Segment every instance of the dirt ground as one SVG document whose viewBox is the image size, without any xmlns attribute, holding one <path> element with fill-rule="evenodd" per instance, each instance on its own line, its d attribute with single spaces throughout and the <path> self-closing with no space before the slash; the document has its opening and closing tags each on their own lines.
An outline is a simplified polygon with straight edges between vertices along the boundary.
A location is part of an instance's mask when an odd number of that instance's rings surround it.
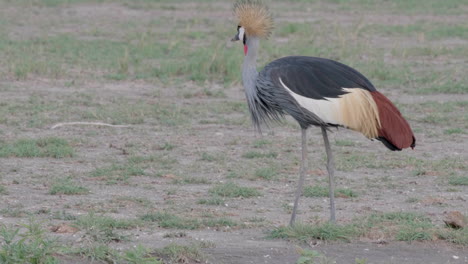
<svg viewBox="0 0 468 264">
<path fill-rule="evenodd" d="M 203 249 L 209 263 L 224 264 L 247 263 L 297 263 L 300 247 L 319 251 L 329 263 L 354 263 L 358 259 L 365 259 L 367 263 L 468 263 L 468 249 L 444 241 L 412 242 L 387 241 L 385 237 L 363 237 L 350 242 L 318 241 L 301 242 L 267 238 L 268 231 L 288 223 L 298 174 L 300 156 L 300 131 L 292 119 L 265 131 L 263 136 L 255 133 L 248 118 L 242 86 L 238 83 L 228 87 L 208 82 L 201 85 L 190 81 L 170 84 L 138 80 L 110 80 L 78 78 L 72 86 L 70 80 L 33 76 L 22 80 L 0 79 L 0 103 L 9 113 L 0 123 L 0 137 L 5 143 L 24 138 L 60 137 L 70 142 L 76 154 L 72 157 L 57 159 L 48 157 L 34 158 L 0 157 L 0 182 L 8 192 L 0 196 L 0 223 L 10 225 L 25 223 L 32 217 L 42 222 L 45 228 L 71 222 L 53 217 L 54 213 L 63 211 L 71 215 L 80 216 L 92 211 L 119 219 L 133 219 L 149 212 L 166 211 L 186 218 L 203 219 L 211 217 L 226 217 L 243 225 L 232 227 L 221 227 L 181 230 L 187 235 L 179 238 L 167 237 L 168 232 L 179 232 L 150 224 L 122 231 L 131 237 L 130 241 L 112 242 L 110 246 L 116 249 L 126 249 L 140 244 L 152 249 L 161 248 L 173 242 L 184 244 L 208 240 L 214 246 Z M 426 215 L 438 226 L 444 226 L 443 220 L 447 212 L 456 210 L 468 216 L 468 186 L 452 186 L 447 183 L 447 173 L 430 170 L 434 165 L 449 159 L 468 166 L 468 134 L 450 136 L 442 133 L 446 126 L 422 122 L 425 113 L 415 110 L 408 105 L 430 102 L 468 101 L 468 94 L 411 94 L 390 85 L 379 89 L 403 109 L 415 131 L 418 147 L 398 153 L 389 152 L 381 143 L 368 140 L 357 133 L 340 128 L 329 135 L 331 142 L 350 141 L 350 146 L 333 144 L 336 158 L 355 155 L 392 165 L 374 168 L 352 163 L 350 168 L 336 171 L 337 187 L 350 189 L 360 194 L 354 198 L 337 197 L 336 201 L 338 224 L 345 224 L 360 216 L 384 212 L 416 212 Z M 147 21 L 156 16 L 192 16 L 189 4 L 180 9 L 143 10 L 106 2 L 101 4 L 83 3 L 77 6 L 54 7 L 47 23 L 65 23 L 50 30 L 50 35 L 71 32 L 76 35 L 98 25 L 96 16 L 100 16 L 105 29 L 117 18 Z M 306 185 L 326 185 L 327 178 L 323 142 L 319 128 L 309 128 L 309 168 Z M 131 176 L 127 180 L 110 183 L 104 177 L 93 174 L 97 169 L 126 164 L 131 156 L 152 156 L 162 158 L 144 166 L 144 175 Z M 261 192 L 261 196 L 250 198 L 226 198 L 223 205 L 215 206 L 197 203 L 200 199 L 209 198 L 209 189 L 226 181 L 252 187 Z M 328 198 L 301 197 L 299 221 L 310 224 L 327 221 L 329 215 Z M 360 14 L 366 24 L 387 22 L 402 24 L 427 19 L 427 15 L 388 14 L 384 16 Z M 83 195 L 50 195 L 49 190 L 56 181 L 68 177 L 90 191 Z M 331 16 L 338 19 L 337 23 L 354 23 L 357 19 L 346 15 L 348 11 L 325 6 L 323 11 L 309 10 L 315 19 L 301 21 L 327 20 Z M 31 38 L 43 34 L 44 29 L 29 22 L 13 26 L 9 37 L 17 39 Z M 49 235 L 70 246 L 80 246 L 82 232 L 58 234 L 51 231 Z M 54 124 L 74 121 L 105 122 L 127 127 L 113 127 L 79 125 L 51 128 Z M 178 113 L 166 114 L 176 125 L 161 122 L 161 117 L 146 109 L 165 106 Z M 40 16 L 46 13 L 43 8 L 33 8 L 19 15 L 16 5 L 0 12 L 6 16 L 34 14 Z M 272 166 L 277 173 L 272 179 L 255 179 L 255 170 Z M 304 11 L 295 10 L 279 14 L 279 21 L 293 21 L 304 15 Z M 409 160 L 414 158 L 425 160 L 428 167 L 423 175 L 414 175 L 416 168 Z M 253 151 L 276 154 L 274 158 L 246 159 L 245 154 Z M 466 15 L 438 16 L 434 20 L 462 22 L 468 20 Z M 217 17 L 222 18 L 229 14 L 229 3 L 215 4 Z M 87 263 L 86 259 L 64 256 L 63 263 Z M 78 17 L 84 21 L 80 28 L 65 22 L 68 15 L 71 22 Z M 385 39 L 377 38 L 370 40 L 383 47 L 390 45 Z M 447 168 L 457 175 L 467 175 L 458 168 Z M 225 94 L 219 97 L 207 95 L 206 90 Z M 141 122 L 126 122 L 133 117 L 142 118 Z M 185 183 L 176 182 L 184 177 L 193 181 Z M 268 142 L 263 146 L 258 147 L 258 142 Z M 466 55 L 461 64 L 467 66 Z M 209 10 L 197 15 L 210 14 Z M 121 114 L 108 114 L 114 110 Z"/>
</svg>

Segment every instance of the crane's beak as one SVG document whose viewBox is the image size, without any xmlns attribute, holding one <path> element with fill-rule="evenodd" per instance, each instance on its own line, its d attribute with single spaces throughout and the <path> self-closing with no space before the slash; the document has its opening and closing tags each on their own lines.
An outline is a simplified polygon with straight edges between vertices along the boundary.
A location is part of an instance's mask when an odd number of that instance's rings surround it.
<svg viewBox="0 0 468 264">
<path fill-rule="evenodd" d="M 230 40 L 234 42 L 235 41 L 241 40 L 239 38 L 239 33 L 238 33 Z"/>
</svg>

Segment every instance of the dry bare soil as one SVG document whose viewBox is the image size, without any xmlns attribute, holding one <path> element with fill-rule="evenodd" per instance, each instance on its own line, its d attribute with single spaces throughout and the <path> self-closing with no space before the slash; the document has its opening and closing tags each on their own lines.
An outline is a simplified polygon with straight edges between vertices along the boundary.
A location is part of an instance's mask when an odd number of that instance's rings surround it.
<svg viewBox="0 0 468 264">
<path fill-rule="evenodd" d="M 329 210 L 327 197 L 321 194 L 327 185 L 323 142 L 318 128 L 309 129 L 309 168 L 306 182 L 309 192 L 300 202 L 299 220 L 306 227 L 325 226 L 316 238 L 300 232 L 270 237 L 286 226 L 289 220 L 300 160 L 300 130 L 290 118 L 258 135 L 251 127 L 239 74 L 243 54 L 241 44 L 228 42 L 238 27 L 231 15 L 231 3 L 214 1 L 80 1 L 0 1 L 0 223 L 5 233 L 0 237 L 1 257 L 16 250 L 6 246 L 5 234 L 19 228 L 21 234 L 36 224 L 44 233 L 40 239 L 57 241 L 51 253 L 44 245 L 38 247 L 45 256 L 51 256 L 61 263 L 159 263 L 150 257 L 169 263 L 468 263 L 468 231 L 452 230 L 443 223 L 448 212 L 457 211 L 468 216 L 468 113 L 468 91 L 466 71 L 468 67 L 468 6 L 462 1 L 426 1 L 421 4 L 407 4 L 403 1 L 314 1 L 268 2 L 276 18 L 275 34 L 262 43 L 260 66 L 275 58 L 298 54 L 327 57 L 352 65 L 369 77 L 377 88 L 395 102 L 414 129 L 418 146 L 413 150 L 390 152 L 382 144 L 345 129 L 334 130 L 330 137 L 337 162 L 336 185 L 343 192 L 336 198 L 338 225 L 360 229 L 355 233 L 326 237 L 335 230 L 327 225 Z M 115 126 L 67 124 L 51 129 L 54 125 L 67 122 L 101 122 Z M 371 217 L 382 216 L 380 223 L 366 225 Z M 142 248 L 139 256 L 128 257 L 134 248 Z M 174 247 L 174 252 L 162 251 Z"/>
</svg>

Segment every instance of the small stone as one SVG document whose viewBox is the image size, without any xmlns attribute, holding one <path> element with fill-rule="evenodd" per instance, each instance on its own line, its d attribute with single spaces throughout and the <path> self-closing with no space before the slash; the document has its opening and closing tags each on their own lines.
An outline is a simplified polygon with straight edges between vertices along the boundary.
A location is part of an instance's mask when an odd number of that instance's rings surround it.
<svg viewBox="0 0 468 264">
<path fill-rule="evenodd" d="M 445 224 L 450 227 L 453 228 L 457 229 L 466 227 L 467 225 L 465 218 L 461 212 L 457 211 L 450 211 L 452 212 L 448 212 L 448 213 L 444 220 Z"/>
</svg>

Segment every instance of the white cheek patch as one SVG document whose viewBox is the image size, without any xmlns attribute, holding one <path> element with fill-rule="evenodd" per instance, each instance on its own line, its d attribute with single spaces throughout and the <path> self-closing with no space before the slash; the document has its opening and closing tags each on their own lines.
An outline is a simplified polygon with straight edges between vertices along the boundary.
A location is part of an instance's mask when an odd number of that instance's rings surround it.
<svg viewBox="0 0 468 264">
<path fill-rule="evenodd" d="M 245 32 L 245 30 L 242 26 L 241 28 L 240 26 L 238 36 L 239 36 L 239 40 L 242 41 L 243 41 Z"/>
</svg>

